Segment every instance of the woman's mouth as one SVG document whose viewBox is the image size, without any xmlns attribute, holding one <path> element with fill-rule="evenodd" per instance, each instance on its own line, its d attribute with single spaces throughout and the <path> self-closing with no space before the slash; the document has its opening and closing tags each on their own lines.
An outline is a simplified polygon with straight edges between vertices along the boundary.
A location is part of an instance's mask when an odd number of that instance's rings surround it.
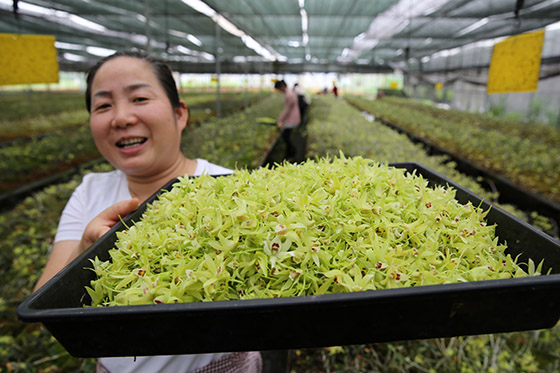
<svg viewBox="0 0 560 373">
<path fill-rule="evenodd" d="M 134 137 L 136 138 L 131 138 L 123 139 L 117 142 L 116 146 L 122 149 L 126 149 L 141 145 L 142 144 L 147 141 L 147 138 L 141 137 Z"/>
</svg>

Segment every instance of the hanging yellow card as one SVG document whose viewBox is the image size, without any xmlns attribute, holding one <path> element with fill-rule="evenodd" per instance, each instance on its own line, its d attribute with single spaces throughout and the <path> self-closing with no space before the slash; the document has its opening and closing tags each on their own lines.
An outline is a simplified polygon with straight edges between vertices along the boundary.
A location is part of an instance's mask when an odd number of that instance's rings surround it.
<svg viewBox="0 0 560 373">
<path fill-rule="evenodd" d="M 41 35 L 9 34 L 0 34 L 0 85 L 26 84 L 45 83 L 56 83 L 59 79 L 58 71 L 57 52 L 54 44 L 55 40 L 55 36 Z"/>
<path fill-rule="evenodd" d="M 493 50 L 489 71 L 487 89 L 487 94 L 536 91 L 538 87 L 539 75 L 541 60 L 542 47 L 544 39 L 544 30 L 522 34 L 510 37 L 503 41 L 495 44 Z"/>
</svg>

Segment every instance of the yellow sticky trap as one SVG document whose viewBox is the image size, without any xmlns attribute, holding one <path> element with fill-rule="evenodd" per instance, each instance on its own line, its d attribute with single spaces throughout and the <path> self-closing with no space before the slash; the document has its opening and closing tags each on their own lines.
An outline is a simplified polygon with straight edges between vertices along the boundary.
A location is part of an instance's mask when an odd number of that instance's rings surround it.
<svg viewBox="0 0 560 373">
<path fill-rule="evenodd" d="M 394 81 L 393 80 L 390 84 L 390 88 L 393 89 L 397 89 L 398 87 L 398 82 Z"/>
<path fill-rule="evenodd" d="M 59 80 L 58 71 L 57 52 L 54 44 L 55 40 L 55 36 L 39 35 L 7 34 L 0 34 L 0 67 L 0 85 L 24 84 L 47 83 L 57 83 Z"/>
<path fill-rule="evenodd" d="M 211 79 L 212 82 L 218 82 L 218 78 L 214 76 L 212 76 Z"/>
<path fill-rule="evenodd" d="M 439 82 L 435 84 L 435 90 L 438 91 L 442 90 L 443 88 L 443 83 Z"/>
<path fill-rule="evenodd" d="M 492 57 L 489 70 L 487 89 L 487 94 L 536 91 L 538 87 L 539 75 L 541 60 L 542 47 L 544 39 L 544 30 L 522 34 L 510 37 L 505 40 L 494 45 Z"/>
</svg>

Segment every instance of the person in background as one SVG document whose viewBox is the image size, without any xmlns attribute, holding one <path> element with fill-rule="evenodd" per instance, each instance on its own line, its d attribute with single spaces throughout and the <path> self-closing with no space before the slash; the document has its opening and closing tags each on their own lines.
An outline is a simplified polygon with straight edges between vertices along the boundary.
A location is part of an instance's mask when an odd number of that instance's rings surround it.
<svg viewBox="0 0 560 373">
<path fill-rule="evenodd" d="M 333 83 L 333 87 L 332 91 L 335 97 L 338 97 L 338 89 L 335 83 Z"/>
<path fill-rule="evenodd" d="M 305 123 L 305 115 L 309 104 L 306 99 L 304 91 L 301 88 L 298 83 L 295 83 L 293 90 L 296 94 L 297 96 L 299 109 L 300 111 L 301 123 Z"/>
<path fill-rule="evenodd" d="M 296 149 L 292 139 L 292 131 L 301 123 L 301 117 L 296 93 L 288 88 L 284 80 L 280 80 L 275 83 L 274 88 L 278 91 L 284 94 L 284 107 L 282 111 L 278 116 L 277 127 L 283 131 L 282 134 L 283 139 L 286 145 L 286 154 L 285 158 L 289 161 L 293 161 L 296 154 Z"/>
<path fill-rule="evenodd" d="M 102 155 L 115 167 L 116 171 L 87 174 L 73 193 L 62 213 L 51 253 L 43 273 L 36 285 L 35 291 L 95 242 L 124 216 L 135 210 L 138 206 L 174 178 L 185 175 L 196 176 L 204 173 L 218 175 L 228 174 L 233 171 L 200 159 L 189 159 L 184 156 L 180 149 L 181 135 L 187 124 L 188 110 L 184 102 L 180 100 L 171 70 L 164 62 L 140 52 L 118 52 L 101 60 L 89 70 L 87 77 L 86 106 L 90 114 L 89 124 L 96 146 Z M 188 355 L 106 358 L 98 359 L 97 372 L 123 373 L 130 372 L 194 372 L 198 373 L 227 371 L 258 372 L 262 371 L 262 359 L 259 352 L 237 352 Z"/>
</svg>

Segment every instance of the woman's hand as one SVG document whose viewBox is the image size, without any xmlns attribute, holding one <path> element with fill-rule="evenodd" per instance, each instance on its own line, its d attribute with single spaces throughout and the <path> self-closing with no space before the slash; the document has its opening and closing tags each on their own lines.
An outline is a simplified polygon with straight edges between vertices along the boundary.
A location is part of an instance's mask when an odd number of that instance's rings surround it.
<svg viewBox="0 0 560 373">
<path fill-rule="evenodd" d="M 74 240 L 62 241 L 55 243 L 44 270 L 35 287 L 34 291 L 38 289 L 67 265 L 95 242 L 113 226 L 119 221 L 119 216 L 124 216 L 137 209 L 139 204 L 138 199 L 133 199 L 119 202 L 111 206 L 102 212 L 87 225 L 80 241 Z"/>
<path fill-rule="evenodd" d="M 93 219 L 90 222 L 86 227 L 79 245 L 79 251 L 78 255 L 80 254 L 88 248 L 113 227 L 120 219 L 120 218 L 125 216 L 137 209 L 139 204 L 138 199 L 134 198 L 132 199 L 119 202 L 111 206 L 106 209 Z"/>
<path fill-rule="evenodd" d="M 283 123 L 283 122 L 279 120 L 278 122 L 277 120 L 277 128 L 282 129 L 284 124 Z"/>
</svg>

